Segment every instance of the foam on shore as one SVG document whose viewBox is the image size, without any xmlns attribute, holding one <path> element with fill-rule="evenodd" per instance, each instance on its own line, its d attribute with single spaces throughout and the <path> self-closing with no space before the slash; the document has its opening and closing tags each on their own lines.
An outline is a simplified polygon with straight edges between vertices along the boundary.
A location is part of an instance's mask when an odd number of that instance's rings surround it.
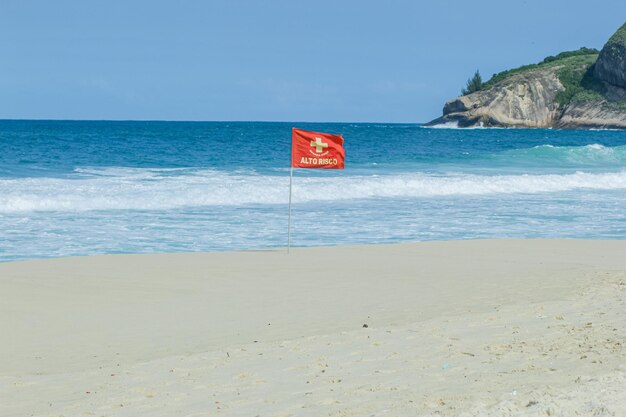
<svg viewBox="0 0 626 417">
<path fill-rule="evenodd" d="M 72 212 L 107 210 L 163 210 L 194 207 L 260 205 L 284 204 L 289 180 L 284 176 L 249 174 L 229 174 L 215 170 L 193 170 L 120 169 L 112 170 L 91 171 L 86 179 L 80 176 L 69 178 L 44 178 L 0 179 L 0 213 L 26 213 L 35 211 Z M 388 175 L 353 176 L 321 178 L 313 177 L 299 177 L 294 187 L 294 202 L 299 203 L 377 198 L 421 198 L 450 196 L 561 192 L 584 189 L 593 190 L 626 190 L 626 171 L 596 173 L 579 171 L 565 174 L 477 175 L 464 173 L 432 174 L 419 172 Z"/>
</svg>

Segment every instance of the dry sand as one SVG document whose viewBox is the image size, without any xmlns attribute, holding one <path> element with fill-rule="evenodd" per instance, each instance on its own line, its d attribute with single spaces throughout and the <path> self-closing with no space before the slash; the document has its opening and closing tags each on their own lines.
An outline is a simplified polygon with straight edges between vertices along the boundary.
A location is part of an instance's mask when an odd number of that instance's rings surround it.
<svg viewBox="0 0 626 417">
<path fill-rule="evenodd" d="M 626 416 L 626 241 L 528 240 L 489 240 L 303 249 L 235 253 L 97 256 L 0 264 L 0 416 L 509 416 Z"/>
</svg>

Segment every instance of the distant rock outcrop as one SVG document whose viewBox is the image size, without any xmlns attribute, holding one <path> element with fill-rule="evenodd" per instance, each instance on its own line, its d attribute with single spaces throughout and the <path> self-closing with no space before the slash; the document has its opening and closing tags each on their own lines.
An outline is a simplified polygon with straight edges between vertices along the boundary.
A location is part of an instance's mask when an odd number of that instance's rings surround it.
<svg viewBox="0 0 626 417">
<path fill-rule="evenodd" d="M 559 118 L 555 122 L 553 126 L 557 128 L 572 129 L 588 129 L 593 128 L 616 129 L 626 129 L 626 109 L 617 107 L 613 107 L 605 102 L 589 101 L 578 101 L 572 103 L 565 107 Z"/>
<path fill-rule="evenodd" d="M 481 126 L 490 127 L 575 128 L 611 128 L 626 129 L 626 23 L 610 39 L 601 51 L 583 48 L 577 51 L 565 52 L 553 57 L 549 57 L 540 63 L 526 66 L 495 75 L 478 91 L 458 97 L 446 103 L 443 110 L 443 116 L 432 121 L 427 125 L 448 124 L 453 123 L 461 127 Z"/>
<path fill-rule="evenodd" d="M 602 49 L 595 65 L 594 75 L 597 79 L 614 86 L 626 89 L 626 22 L 609 40 Z"/>
<path fill-rule="evenodd" d="M 442 117 L 429 123 L 436 124 L 455 122 L 461 127 L 478 126 L 492 126 L 543 127 L 552 126 L 559 115 L 559 109 L 556 99 L 557 94 L 564 89 L 553 70 L 540 70 L 527 73 L 513 75 L 500 82 L 496 87 L 459 97 L 445 104 Z"/>
</svg>

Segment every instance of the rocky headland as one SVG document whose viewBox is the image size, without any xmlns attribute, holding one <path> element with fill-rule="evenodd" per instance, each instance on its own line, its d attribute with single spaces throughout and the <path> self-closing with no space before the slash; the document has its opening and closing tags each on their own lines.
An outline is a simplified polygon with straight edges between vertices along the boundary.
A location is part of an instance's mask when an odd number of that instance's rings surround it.
<svg viewBox="0 0 626 417">
<path fill-rule="evenodd" d="M 626 129 L 626 23 L 609 39 L 600 52 L 594 49 L 584 48 L 548 57 L 538 64 L 533 64 L 496 74 L 486 83 L 479 82 L 461 96 L 447 102 L 443 109 L 443 115 L 426 125 L 454 124 L 463 127 L 483 126 L 489 127 L 560 128 L 569 129 L 599 128 Z"/>
</svg>

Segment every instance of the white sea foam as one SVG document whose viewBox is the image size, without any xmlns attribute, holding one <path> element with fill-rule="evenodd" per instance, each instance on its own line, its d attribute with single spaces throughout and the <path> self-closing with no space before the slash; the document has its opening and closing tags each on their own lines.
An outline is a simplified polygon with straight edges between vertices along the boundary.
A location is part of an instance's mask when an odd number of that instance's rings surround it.
<svg viewBox="0 0 626 417">
<path fill-rule="evenodd" d="M 568 151 L 575 150 L 583 150 L 581 151 L 588 150 L 586 151 L 593 150 L 597 150 L 610 151 L 616 148 L 606 147 L 602 144 L 594 143 L 589 145 L 579 146 L 556 146 L 549 144 L 537 145 L 530 149 L 551 149 Z"/>
<path fill-rule="evenodd" d="M 554 146 L 549 144 L 539 145 L 531 148 L 523 149 L 517 149 L 501 153 L 497 157 L 512 163 L 519 162 L 531 164 L 536 163 L 554 165 L 564 164 L 566 166 L 578 165 L 585 166 L 596 165 L 599 167 L 606 167 L 607 165 L 622 166 L 626 163 L 626 146 L 608 147 L 597 143 L 581 146 Z"/>
<path fill-rule="evenodd" d="M 261 204 L 284 204 L 287 200 L 289 177 L 248 173 L 233 174 L 215 170 L 180 170 L 110 168 L 106 169 L 81 169 L 69 178 L 25 178 L 0 180 L 0 213 L 39 211 L 145 210 L 164 210 L 191 207 L 214 206 L 241 206 Z M 374 198 L 422 198 L 446 196 L 482 195 L 502 193 L 538 193 L 567 191 L 580 189 L 599 190 L 626 189 L 626 171 L 609 173 L 577 173 L 557 175 L 473 175 L 467 174 L 435 175 L 419 173 L 373 176 L 335 176 L 295 177 L 293 198 L 295 203 Z"/>
<path fill-rule="evenodd" d="M 447 122 L 440 124 L 433 125 L 427 126 L 423 126 L 421 127 L 436 129 L 457 129 L 459 128 L 458 123 L 457 121 L 450 121 L 452 122 Z"/>
<path fill-rule="evenodd" d="M 474 125 L 466 127 L 459 127 L 458 121 L 450 121 L 444 123 L 426 126 L 424 125 L 420 126 L 423 128 L 438 129 L 460 129 L 464 130 L 485 129 L 495 130 L 500 129 L 514 129 L 514 127 L 484 126 L 484 123 L 482 122 L 478 125 Z"/>
</svg>

